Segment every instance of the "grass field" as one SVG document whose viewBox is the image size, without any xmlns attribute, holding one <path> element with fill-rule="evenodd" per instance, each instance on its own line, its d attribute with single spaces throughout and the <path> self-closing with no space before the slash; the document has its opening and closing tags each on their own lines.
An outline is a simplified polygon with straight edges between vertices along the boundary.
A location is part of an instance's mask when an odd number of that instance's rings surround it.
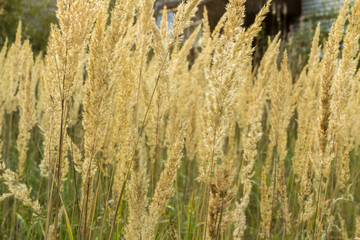
<svg viewBox="0 0 360 240">
<path fill-rule="evenodd" d="M 307 43 L 311 49 L 306 65 L 298 75 L 291 68 L 296 62 L 281 45 L 280 33 L 268 41 L 268 47 L 260 62 L 254 63 L 254 40 L 261 30 L 262 22 L 271 8 L 271 0 L 263 7 L 250 27 L 244 28 L 245 0 L 229 0 L 226 13 L 211 33 L 206 8 L 202 22 L 187 39 L 183 39 L 184 32 L 197 10 L 200 0 L 188 0 L 178 6 L 171 29 L 166 21 L 168 12 L 165 7 L 159 29 L 153 16 L 153 0 L 117 0 L 114 7 L 109 7 L 109 0 L 58 0 L 57 24 L 52 25 L 46 53 L 34 56 L 30 42 L 22 37 L 20 22 L 15 43 L 5 43 L 0 52 L 0 126 L 1 130 L 0 177 L 0 239 L 225 239 L 360 239 L 360 75 L 359 67 L 360 0 L 351 4 L 346 0 L 331 28 L 324 45 L 319 39 L 321 26 L 317 26 L 312 42 Z M 190 57 L 194 43 L 200 35 L 202 48 Z"/>
</svg>

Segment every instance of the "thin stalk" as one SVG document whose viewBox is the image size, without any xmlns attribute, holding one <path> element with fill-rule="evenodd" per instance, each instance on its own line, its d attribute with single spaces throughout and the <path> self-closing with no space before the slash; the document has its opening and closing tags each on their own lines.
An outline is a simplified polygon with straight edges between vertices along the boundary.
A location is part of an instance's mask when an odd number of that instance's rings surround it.
<svg viewBox="0 0 360 240">
<path fill-rule="evenodd" d="M 87 182 L 86 193 L 86 202 L 85 207 L 83 203 L 82 204 L 82 208 L 81 212 L 83 212 L 84 209 L 85 211 L 85 218 L 83 219 L 84 223 L 82 239 L 86 239 L 87 220 L 88 216 L 88 208 L 90 189 L 90 185 L 92 185 L 92 176 L 90 176 L 90 172 L 93 159 L 94 160 L 95 149 L 94 142 L 91 148 L 91 155 L 89 167 L 88 166 L 86 178 L 87 179 L 83 180 Z M 81 213 L 81 219 L 79 220 L 82 220 L 83 213 L 82 215 Z M 91 206 L 90 207 L 91 209 Z M 82 224 L 82 221 L 81 222 Z"/>
<path fill-rule="evenodd" d="M 313 225 L 314 223 L 313 235 L 313 239 L 315 239 L 316 225 L 317 217 L 320 203 L 321 195 L 321 186 L 323 175 L 322 173 L 321 173 L 319 185 L 318 190 L 318 194 L 316 204 L 316 209 L 315 214 L 314 221 Z"/>
<path fill-rule="evenodd" d="M 92 178 L 88 177 L 86 180 L 87 182 L 86 199 L 86 203 L 84 208 L 83 208 L 85 211 L 85 216 L 83 220 L 84 221 L 84 225 L 82 235 L 82 239 L 85 239 L 86 237 L 87 220 L 88 209 L 89 195 L 90 186 Z"/>
<path fill-rule="evenodd" d="M 11 148 L 11 135 L 12 129 L 13 115 L 13 111 L 10 115 L 9 125 L 8 132 L 8 140 L 7 149 L 6 154 L 7 152 L 6 159 L 6 166 L 10 166 L 10 158 L 11 152 L 10 154 Z M 14 225 L 12 224 L 11 227 L 10 235 L 10 239 L 12 239 L 13 234 L 14 230 Z M 12 213 L 12 222 L 13 224 L 14 217 Z M 14 204 L 16 207 L 16 201 L 15 199 Z M 8 203 L 8 200 L 6 200 L 6 203 Z M 7 205 L 6 207 L 8 207 Z"/>
<path fill-rule="evenodd" d="M 67 65 L 68 47 L 68 43 L 67 39 L 65 44 L 66 48 L 65 53 L 66 58 L 65 65 L 65 69 L 64 73 L 62 77 L 62 86 L 61 83 L 61 79 L 59 79 L 59 92 L 61 96 L 61 121 L 59 142 L 58 157 L 58 177 L 56 199 L 55 219 L 54 228 L 54 239 L 56 239 L 57 232 L 58 214 L 58 209 L 60 190 L 60 185 L 61 165 L 62 152 L 63 144 L 63 135 L 65 119 L 66 107 L 65 102 L 66 104 L 65 91 L 65 84 Z M 56 68 L 57 66 L 57 61 L 56 63 Z M 69 4 L 69 8 L 70 10 L 70 6 Z M 56 163 L 55 166 L 56 168 Z"/>
<path fill-rule="evenodd" d="M 53 192 L 55 181 L 55 180 L 56 164 L 55 163 L 53 167 L 53 171 L 52 171 L 49 170 L 48 177 L 49 178 L 48 183 L 48 189 L 49 193 L 48 195 L 49 201 L 48 200 L 47 218 L 46 227 L 45 240 L 47 240 L 50 226 L 51 216 L 52 203 L 53 197 Z M 49 163 L 49 168 L 51 165 L 51 143 L 52 138 L 50 136 L 49 153 L 49 159 L 48 157 Z M 52 132 L 51 130 L 51 126 L 50 128 L 50 132 Z M 50 180 L 51 178 L 51 182 Z"/>
<path fill-rule="evenodd" d="M 101 179 L 102 168 L 103 166 L 103 160 L 101 163 L 99 172 L 97 182 L 94 204 L 93 212 L 91 221 L 91 225 L 89 226 L 92 226 L 95 214 L 97 200 L 99 188 L 100 183 Z M 92 227 L 90 227 L 89 238 L 89 240 L 91 239 Z"/>
<path fill-rule="evenodd" d="M 189 168 L 188 164 L 189 166 L 189 161 L 187 156 L 184 157 L 185 165 L 185 181 L 183 191 L 183 197 L 182 201 L 185 202 L 186 197 L 187 183 L 187 179 L 189 175 L 189 169 L 187 168 Z"/>
<path fill-rule="evenodd" d="M 103 157 L 100 165 L 100 169 L 98 177 L 95 198 L 93 214 L 91 222 L 91 226 L 92 226 L 94 218 L 94 216 L 96 208 L 97 198 L 99 190 L 99 186 L 101 182 L 101 175 L 104 161 L 104 157 Z M 105 208 L 103 220 L 101 226 L 100 235 L 100 239 L 102 239 L 102 232 L 104 224 L 105 217 L 107 208 L 107 204 L 111 190 L 111 182 L 110 180 L 110 185 L 106 199 L 105 204 Z M 110 179 L 112 180 L 114 171 L 113 172 L 112 170 Z M 91 229 L 90 227 L 90 233 L 89 240 L 91 237 L 92 227 Z M 106 146 L 107 137 L 106 136 L 104 145 Z M 106 135 L 108 134 L 108 130 L 110 129 L 107 129 L 107 131 Z M 109 125 L 108 126 L 109 128 Z"/>
<path fill-rule="evenodd" d="M 17 203 L 16 199 L 15 199 L 13 204 L 11 218 L 11 224 L 10 239 L 13 239 L 13 236 L 16 223 L 16 209 Z M 16 237 L 15 238 L 16 240 Z"/>
<path fill-rule="evenodd" d="M 130 163 L 128 167 L 127 171 L 121 190 L 120 195 L 117 202 L 113 220 L 113 223 L 111 224 L 111 228 L 109 236 L 109 240 L 112 238 L 113 231 L 116 221 L 117 215 L 123 195 L 125 188 L 129 175 L 136 152 L 136 149 L 145 126 L 145 122 L 147 118 L 155 93 L 158 84 L 161 76 L 161 73 L 165 64 L 167 58 L 170 51 L 170 47 L 167 52 L 158 74 L 152 94 L 142 123 L 141 128 L 136 141 Z"/>
<path fill-rule="evenodd" d="M 192 194 L 190 201 L 191 207 L 190 216 L 188 216 L 188 229 L 187 236 L 187 240 L 190 240 L 191 232 L 192 217 L 193 213 L 193 196 Z"/>
<path fill-rule="evenodd" d="M 222 220 L 223 210 L 224 198 L 222 198 L 221 206 L 220 217 L 218 223 L 216 234 L 216 238 L 217 240 L 220 233 L 221 222 Z"/>
<path fill-rule="evenodd" d="M 62 111 L 61 114 L 61 119 L 60 134 L 59 141 L 58 160 L 58 164 L 57 183 L 56 201 L 55 214 L 54 234 L 54 239 L 56 239 L 57 234 L 58 214 L 59 200 L 60 190 L 61 166 L 62 152 L 63 144 L 64 126 L 65 116 L 64 116 L 66 108 L 65 103 L 65 99 L 66 98 L 62 97 L 61 106 Z"/>
<path fill-rule="evenodd" d="M 330 169 L 329 169 L 326 183 L 324 195 L 323 199 L 323 203 L 322 205 L 320 218 L 319 227 L 318 231 L 317 240 L 319 240 L 321 231 L 322 224 L 322 220 L 324 212 L 325 203 L 327 191 L 329 181 L 330 173 L 331 172 Z"/>
<path fill-rule="evenodd" d="M 112 184 L 110 183 L 113 181 L 110 181 L 109 187 L 109 191 L 108 189 L 107 194 L 105 202 L 105 207 L 103 219 L 100 230 L 100 240 L 104 239 L 102 237 L 102 235 L 105 223 L 107 208 L 108 210 L 108 202 L 110 195 Z M 113 179 L 114 175 L 114 171 L 115 173 L 114 169 L 111 173 L 111 175 L 110 179 Z"/>
<path fill-rule="evenodd" d="M 176 186 L 176 196 L 177 202 L 176 200 L 177 206 L 178 215 L 177 213 L 178 226 L 179 238 L 181 240 L 181 215 L 180 208 L 179 197 L 178 182 L 176 178 L 175 182 Z"/>
<path fill-rule="evenodd" d="M 73 172 L 74 183 L 75 195 L 75 199 L 76 205 L 79 209 L 78 209 L 80 213 L 80 207 L 78 196 L 77 187 L 77 183 L 76 172 L 75 168 L 74 163 L 73 161 L 70 161 L 72 166 Z M 73 143 L 71 140 L 71 150 L 73 153 Z M 80 216 L 79 217 L 80 219 Z"/>
<path fill-rule="evenodd" d="M 206 204 L 206 208 L 205 213 L 206 217 L 205 220 L 204 235 L 204 239 L 206 239 L 207 223 L 208 219 L 208 215 L 209 199 L 210 199 L 209 194 L 209 183 L 207 183 L 206 188 L 206 197 L 207 195 Z M 213 137 L 212 155 L 211 158 L 211 165 L 210 174 L 209 178 L 210 178 L 213 170 L 213 165 L 215 153 L 215 148 L 217 132 L 216 129 L 215 129 Z"/>
<path fill-rule="evenodd" d="M 271 217 L 270 221 L 271 221 L 270 226 L 270 230 L 271 232 L 274 230 L 272 229 L 276 227 L 276 223 L 274 227 L 273 225 L 273 221 L 272 221 L 274 214 L 274 210 L 275 206 L 274 206 L 276 190 L 277 170 L 277 164 L 279 160 L 278 155 L 277 157 L 278 153 L 277 148 L 278 144 L 277 135 L 276 136 L 276 144 L 274 156 L 275 156 L 273 161 L 274 163 L 274 170 L 273 175 L 274 173 L 273 180 L 274 184 L 273 185 L 272 204 L 271 209 Z"/>
<path fill-rule="evenodd" d="M 37 193 L 37 201 L 39 201 L 40 195 L 43 179 L 41 176 L 39 187 Z M 33 231 L 34 228 L 31 228 L 28 234 L 29 238 L 31 239 L 32 239 Z M 31 235 L 31 238 L 30 237 Z"/>
<path fill-rule="evenodd" d="M 324 195 L 324 202 L 322 205 L 320 217 L 320 223 L 318 232 L 317 239 L 319 239 L 319 237 L 321 229 L 323 213 L 323 209 L 324 211 L 326 197 L 328 184 L 329 183 L 329 179 L 331 171 L 331 162 L 329 168 L 327 175 L 325 190 Z M 321 202 L 321 187 L 322 179 L 319 183 L 319 196 L 318 203 L 320 206 Z M 315 239 L 315 232 L 316 222 L 316 218 L 315 216 L 314 230 L 313 239 Z M 333 151 L 335 146 L 334 145 L 334 141 L 333 143 L 330 149 L 331 149 L 331 154 Z M 332 136 L 332 139 L 335 139 L 335 136 Z M 321 173 L 321 178 L 323 177 L 323 173 Z M 323 165 L 321 169 L 323 170 Z M 322 153 L 325 154 L 325 153 L 326 152 Z M 317 207 L 318 209 L 318 204 Z"/>
<path fill-rule="evenodd" d="M 200 187 L 200 196 L 199 203 L 197 206 L 195 218 L 195 230 L 194 228 L 195 233 L 194 234 L 192 240 L 194 240 L 196 235 L 201 233 L 200 231 L 196 232 L 196 224 L 198 221 L 199 218 L 201 221 L 201 215 L 202 217 L 204 203 L 205 195 L 204 190 L 205 192 L 205 186 L 204 188 L 203 182 L 201 182 Z M 201 205 L 201 209 L 200 210 L 200 205 Z M 199 226 L 198 231 L 200 228 Z M 200 204 L 201 203 L 202 201 L 202 204 Z"/>
</svg>

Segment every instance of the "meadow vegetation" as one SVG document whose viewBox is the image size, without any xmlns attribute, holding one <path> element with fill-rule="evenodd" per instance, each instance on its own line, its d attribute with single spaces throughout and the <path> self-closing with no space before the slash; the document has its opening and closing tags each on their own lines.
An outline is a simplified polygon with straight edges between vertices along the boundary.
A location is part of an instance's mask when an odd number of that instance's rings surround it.
<svg viewBox="0 0 360 240">
<path fill-rule="evenodd" d="M 117 0 L 112 8 L 107 0 L 58 0 L 56 15 L 59 23 L 52 25 L 46 53 L 34 56 L 30 41 L 22 39 L 20 22 L 14 43 L 5 43 L 0 52 L 0 239 L 309 239 L 360 239 L 360 74 L 359 70 L 360 0 L 346 0 L 331 28 L 323 47 L 319 40 L 321 25 L 316 26 L 306 66 L 296 75 L 290 67 L 287 51 L 281 48 L 280 34 L 269 40 L 267 49 L 259 64 L 253 62 L 254 40 L 261 30 L 262 22 L 271 9 L 271 0 L 265 4 L 250 27 L 244 28 L 245 0 L 229 0 L 226 12 L 211 33 L 206 8 L 202 22 L 187 39 L 183 32 L 189 26 L 201 0 L 188 0 L 179 5 L 170 28 L 167 22 L 167 8 L 163 9 L 159 28 L 153 16 L 154 0 Z M 202 45 L 195 57 L 190 55 L 194 43 L 201 34 Z"/>
</svg>

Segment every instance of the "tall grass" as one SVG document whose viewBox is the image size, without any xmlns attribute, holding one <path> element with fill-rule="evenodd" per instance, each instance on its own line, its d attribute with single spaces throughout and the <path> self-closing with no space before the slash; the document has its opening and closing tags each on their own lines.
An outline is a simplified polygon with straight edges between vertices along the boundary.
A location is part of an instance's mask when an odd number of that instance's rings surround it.
<svg viewBox="0 0 360 240">
<path fill-rule="evenodd" d="M 153 17 L 154 0 L 117 0 L 112 8 L 108 0 L 58 0 L 57 24 L 52 27 L 46 55 L 33 56 L 30 43 L 21 36 L 21 22 L 14 44 L 5 43 L 0 52 L 0 186 L 0 239 L 339 239 L 360 239 L 359 185 L 360 167 L 360 106 L 359 40 L 360 36 L 360 0 L 355 0 L 353 7 L 346 1 L 332 27 L 324 47 L 319 43 L 320 25 L 316 27 L 308 62 L 299 76 L 290 67 L 295 63 L 281 47 L 280 33 L 268 42 L 268 48 L 258 65 L 254 63 L 254 41 L 261 29 L 262 22 L 271 9 L 271 0 L 263 7 L 250 27 L 244 28 L 245 0 L 230 0 L 225 14 L 211 33 L 206 7 L 202 23 L 184 40 L 184 30 L 190 26 L 201 0 L 189 0 L 178 5 L 172 26 L 167 23 L 167 8 L 163 9 L 160 28 Z M 191 62 L 189 55 L 199 37 L 203 45 Z"/>
</svg>

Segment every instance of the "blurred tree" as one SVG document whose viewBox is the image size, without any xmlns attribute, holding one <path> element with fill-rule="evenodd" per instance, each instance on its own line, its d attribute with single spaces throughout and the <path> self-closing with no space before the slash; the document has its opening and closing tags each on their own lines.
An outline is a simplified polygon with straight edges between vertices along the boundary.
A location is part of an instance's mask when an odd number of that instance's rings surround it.
<svg viewBox="0 0 360 240">
<path fill-rule="evenodd" d="M 21 20 L 23 24 L 23 38 L 30 40 L 34 51 L 37 52 L 46 50 L 46 45 L 50 29 L 50 23 L 57 21 L 55 16 L 56 0 L 0 0 L 0 41 L 1 47 L 7 37 L 11 43 L 14 40 L 18 23 Z"/>
</svg>

